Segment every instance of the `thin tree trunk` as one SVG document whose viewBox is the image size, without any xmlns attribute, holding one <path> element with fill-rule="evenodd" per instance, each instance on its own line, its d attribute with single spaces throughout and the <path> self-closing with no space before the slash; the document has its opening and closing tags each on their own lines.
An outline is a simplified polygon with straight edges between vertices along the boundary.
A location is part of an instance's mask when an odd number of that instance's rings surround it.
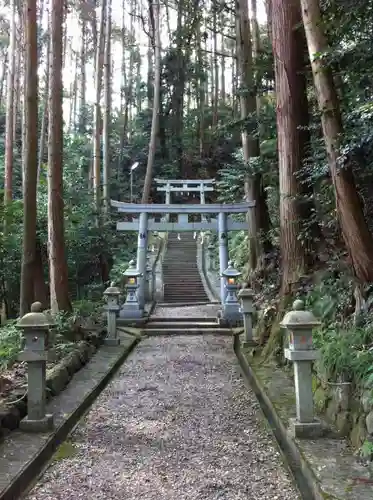
<svg viewBox="0 0 373 500">
<path fill-rule="evenodd" d="M 253 67 L 251 37 L 250 26 L 248 15 L 248 8 L 246 0 L 237 0 L 236 9 L 236 23 L 238 63 L 240 67 L 240 82 L 241 86 L 240 99 L 241 120 L 244 122 L 249 119 L 253 120 L 253 115 L 256 111 L 256 107 L 255 98 L 253 92 Z M 249 210 L 248 216 L 249 230 L 249 264 L 252 272 L 256 269 L 260 252 L 258 233 L 257 214 L 256 216 L 257 207 Z M 249 163 L 252 158 L 259 156 L 259 142 L 254 136 L 255 131 L 253 126 L 244 125 L 241 134 L 242 142 L 243 155 L 247 170 L 251 169 Z M 255 175 L 249 171 L 245 176 L 244 185 L 245 197 L 247 201 L 256 201 L 258 197 L 254 180 Z"/>
<path fill-rule="evenodd" d="M 34 299 L 43 301 L 43 297 L 34 297 L 35 260 L 36 244 L 37 198 L 37 129 L 36 124 L 38 120 L 38 80 L 37 73 L 38 65 L 37 42 L 37 0 L 26 0 L 25 5 L 25 71 L 25 91 L 24 114 L 25 135 L 24 154 L 23 160 L 24 164 L 23 197 L 24 206 L 23 221 L 23 243 L 21 273 L 20 308 L 21 317 L 28 312 Z"/>
<path fill-rule="evenodd" d="M 160 26 L 160 7 L 159 0 L 155 0 L 153 4 L 154 24 L 154 52 L 155 50 L 154 59 L 155 63 L 154 68 L 154 85 L 153 108 L 152 123 L 150 140 L 147 166 L 143 192 L 142 197 L 142 203 L 148 203 L 149 201 L 152 179 L 154 162 L 156 150 L 156 144 L 159 125 L 160 92 L 161 70 L 161 49 Z"/>
<path fill-rule="evenodd" d="M 96 92 L 94 108 L 94 120 L 93 143 L 93 184 L 94 196 L 97 212 L 99 214 L 101 206 L 101 195 L 100 191 L 101 183 L 101 171 L 100 167 L 101 147 L 100 141 L 101 133 L 101 111 L 100 106 L 102 82 L 102 73 L 104 50 L 104 45 L 105 35 L 104 30 L 105 24 L 106 0 L 102 0 L 100 20 L 99 39 L 96 55 Z"/>
<path fill-rule="evenodd" d="M 68 279 L 68 272 L 65 251 L 64 222 L 63 181 L 63 110 L 62 106 L 63 98 L 62 68 L 63 60 L 63 48 L 62 44 L 63 38 L 63 19 L 64 7 L 61 0 L 51 0 L 51 52 L 50 79 L 48 151 L 48 232 L 51 310 L 53 315 L 60 311 L 71 311 L 71 304 L 69 296 Z"/>
<path fill-rule="evenodd" d="M 106 40 L 104 63 L 104 104 L 103 127 L 103 195 L 104 211 L 107 215 L 109 211 L 110 185 L 110 129 L 111 107 L 111 7 L 111 0 L 107 0 L 106 29 L 106 33 L 105 42 Z"/>
<path fill-rule="evenodd" d="M 47 47 L 46 56 L 47 65 L 45 73 L 44 91 L 43 100 L 43 110 L 42 119 L 39 142 L 38 169 L 38 180 L 40 177 L 41 167 L 43 163 L 47 161 L 47 154 L 46 147 L 47 143 L 48 125 L 48 114 L 49 92 L 49 85 L 50 63 L 51 65 L 50 56 L 50 32 L 49 28 L 50 22 L 50 18 L 48 21 L 48 32 L 46 42 Z"/>
<path fill-rule="evenodd" d="M 20 58 L 21 54 L 19 49 L 19 43 L 16 42 L 16 48 L 15 71 L 14 91 L 13 120 L 13 144 L 16 145 L 17 135 L 17 128 L 19 124 L 19 113 L 21 101 L 20 82 L 20 78 L 21 74 L 20 69 Z"/>
<path fill-rule="evenodd" d="M 80 82 L 80 99 L 79 122 L 79 130 L 80 134 L 84 134 L 86 130 L 87 113 L 86 108 L 86 30 L 87 32 L 86 20 L 82 17 L 81 41 L 80 58 L 80 69 L 81 73 Z"/>
<path fill-rule="evenodd" d="M 2 71 L 0 79 L 0 107 L 1 109 L 3 99 L 4 89 L 7 74 L 8 66 L 8 52 L 5 53 L 7 54 L 5 54 L 2 66 Z"/>
<path fill-rule="evenodd" d="M 320 7 L 318 0 L 301 0 L 302 16 L 306 34 L 309 55 L 311 62 L 316 92 L 320 113 L 329 167 L 333 183 L 338 217 L 342 233 L 351 262 L 354 273 L 361 283 L 373 282 L 373 239 L 364 217 L 363 208 L 356 188 L 351 159 L 347 157 L 342 167 L 339 163 L 340 157 L 340 139 L 343 135 L 343 125 L 339 102 L 331 70 L 327 65 L 326 59 L 322 55 L 328 51 L 328 44 L 322 27 Z"/>
<path fill-rule="evenodd" d="M 12 12 L 11 17 L 10 36 L 9 53 L 9 65 L 7 79 L 7 94 L 6 117 L 5 146 L 5 169 L 4 192 L 4 206 L 8 205 L 12 200 L 13 188 L 13 151 L 14 147 L 13 143 L 14 99 L 15 68 L 16 56 L 15 46 L 16 42 L 16 11 L 15 0 L 12 0 L 11 9 Z M 6 222 L 7 217 L 5 219 Z"/>
</svg>

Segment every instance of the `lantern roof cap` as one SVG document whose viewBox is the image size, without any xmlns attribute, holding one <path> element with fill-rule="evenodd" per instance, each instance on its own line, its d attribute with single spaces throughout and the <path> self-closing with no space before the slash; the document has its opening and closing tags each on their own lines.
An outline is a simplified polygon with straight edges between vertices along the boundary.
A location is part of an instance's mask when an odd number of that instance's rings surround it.
<svg viewBox="0 0 373 500">
<path fill-rule="evenodd" d="M 127 269 L 124 273 L 124 276 L 129 277 L 138 277 L 142 276 L 142 274 L 135 266 L 135 262 L 136 261 L 132 260 L 129 262 L 129 266 Z"/>
<path fill-rule="evenodd" d="M 311 311 L 305 310 L 305 304 L 303 300 L 298 299 L 294 301 L 292 306 L 292 310 L 286 313 L 280 325 L 285 328 L 299 329 L 308 328 L 312 328 L 320 325 L 321 324 L 314 315 Z"/>
<path fill-rule="evenodd" d="M 242 273 L 233 267 L 233 261 L 229 261 L 227 269 L 224 272 L 223 270 L 222 276 L 226 277 L 227 278 L 235 278 L 241 276 Z"/>
<path fill-rule="evenodd" d="M 116 287 L 114 282 L 111 282 L 109 287 L 104 291 L 104 295 L 120 295 L 120 291 L 118 287 Z"/>
<path fill-rule="evenodd" d="M 242 288 L 238 293 L 238 298 L 253 298 L 255 294 L 254 295 L 254 291 L 250 288 Z"/>
<path fill-rule="evenodd" d="M 42 306 L 41 302 L 34 302 L 31 306 L 30 312 L 24 315 L 17 323 L 17 327 L 25 330 L 30 329 L 37 329 L 48 330 L 51 325 L 46 315 L 42 311 Z"/>
</svg>

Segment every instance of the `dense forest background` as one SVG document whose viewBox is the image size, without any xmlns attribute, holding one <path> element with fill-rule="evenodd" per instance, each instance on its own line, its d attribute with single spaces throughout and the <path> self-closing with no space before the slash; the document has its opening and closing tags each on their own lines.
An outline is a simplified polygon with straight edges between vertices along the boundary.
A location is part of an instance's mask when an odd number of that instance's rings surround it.
<svg viewBox="0 0 373 500">
<path fill-rule="evenodd" d="M 179 0 L 173 1 L 99 0 L 1 0 L 0 29 L 0 239 L 0 296 L 2 307 L 1 361 L 6 366 L 14 353 L 14 319 L 28 311 L 33 300 L 39 300 L 56 317 L 94 311 L 109 280 L 119 281 L 136 248 L 136 235 L 117 235 L 114 216 L 110 211 L 109 199 L 130 201 L 129 169 L 136 161 L 140 165 L 134 172 L 134 201 L 156 201 L 152 178 L 216 178 L 215 201 L 256 200 L 256 208 L 248 214 L 249 233 L 237 233 L 230 241 L 231 255 L 257 294 L 257 304 L 264 311 L 257 327 L 268 354 L 280 356 L 282 340 L 277 322 L 295 296 L 301 295 L 324 323 L 316 340 L 325 354 L 325 365 L 332 374 L 351 373 L 357 378 L 366 377 L 372 364 L 371 287 L 373 280 L 372 158 L 373 4 L 372 0 L 269 0 L 264 4 L 256 0 Z"/>
</svg>

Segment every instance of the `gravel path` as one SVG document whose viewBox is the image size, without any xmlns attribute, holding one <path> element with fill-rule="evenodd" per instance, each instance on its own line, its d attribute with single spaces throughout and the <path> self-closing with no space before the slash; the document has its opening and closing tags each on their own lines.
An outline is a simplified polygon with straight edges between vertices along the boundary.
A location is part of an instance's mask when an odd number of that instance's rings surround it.
<svg viewBox="0 0 373 500">
<path fill-rule="evenodd" d="M 299 500 L 300 496 L 293 485 L 269 432 L 264 425 L 255 396 L 245 388 L 239 374 L 231 346 L 231 339 L 207 337 L 149 338 L 143 341 L 123 366 L 120 372 L 95 403 L 90 412 L 81 422 L 70 438 L 70 452 L 67 457 L 54 461 L 27 497 L 28 500 L 200 500 L 206 499 L 243 500 Z"/>
</svg>

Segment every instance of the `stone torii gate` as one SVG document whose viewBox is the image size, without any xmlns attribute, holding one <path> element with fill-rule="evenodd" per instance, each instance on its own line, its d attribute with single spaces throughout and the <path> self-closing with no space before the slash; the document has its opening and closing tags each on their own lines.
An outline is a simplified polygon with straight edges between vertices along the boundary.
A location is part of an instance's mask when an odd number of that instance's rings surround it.
<svg viewBox="0 0 373 500">
<path fill-rule="evenodd" d="M 133 204 L 111 200 L 111 206 L 117 209 L 119 213 L 132 215 L 132 221 L 117 221 L 117 231 L 138 231 L 137 267 L 143 277 L 139 279 L 138 298 L 141 308 L 145 306 L 145 277 L 148 231 L 168 232 L 173 231 L 177 232 L 214 231 L 218 232 L 219 238 L 219 247 L 220 275 L 228 266 L 228 231 L 248 230 L 248 222 L 235 222 L 229 214 L 245 213 L 251 208 L 255 206 L 255 202 L 246 202 L 234 204 Z M 224 278 L 221 278 L 221 300 L 223 304 L 226 294 Z M 201 214 L 201 222 L 189 221 L 189 214 Z M 170 222 L 163 216 L 177 213 L 178 222 Z M 162 218 L 160 222 L 149 216 L 159 214 Z M 170 193 L 173 181 L 164 181 L 170 183 Z M 186 192 L 191 191 L 192 186 L 188 186 Z M 176 181 L 181 184 L 186 181 Z M 178 186 L 177 191 L 182 190 Z M 195 183 L 201 181 L 191 181 Z"/>
<path fill-rule="evenodd" d="M 157 186 L 157 192 L 165 192 L 165 202 L 167 205 L 171 204 L 171 193 L 191 193 L 198 192 L 200 196 L 200 203 L 205 205 L 205 192 L 214 192 L 213 184 L 215 183 L 214 179 L 204 180 L 171 180 L 155 179 Z"/>
</svg>

